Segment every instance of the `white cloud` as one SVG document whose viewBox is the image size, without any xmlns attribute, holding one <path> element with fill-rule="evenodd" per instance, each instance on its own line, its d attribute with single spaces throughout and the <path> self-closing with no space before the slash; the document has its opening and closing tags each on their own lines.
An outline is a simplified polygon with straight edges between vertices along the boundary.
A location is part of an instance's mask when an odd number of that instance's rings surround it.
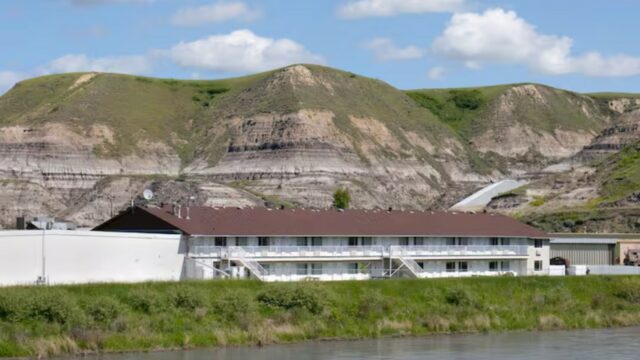
<svg viewBox="0 0 640 360">
<path fill-rule="evenodd" d="M 405 60 L 418 59 L 424 57 L 424 50 L 413 45 L 402 48 L 395 45 L 392 40 L 385 38 L 375 38 L 363 44 L 364 47 L 372 51 L 376 59 L 380 61 Z"/>
<path fill-rule="evenodd" d="M 440 80 L 444 79 L 445 71 L 446 71 L 444 67 L 438 66 L 436 66 L 431 68 L 428 72 L 427 77 L 431 80 Z"/>
<path fill-rule="evenodd" d="M 16 83 L 26 78 L 26 75 L 18 72 L 8 71 L 0 71 L 0 95 L 12 87 Z"/>
<path fill-rule="evenodd" d="M 107 72 L 136 74 L 147 73 L 151 71 L 153 66 L 151 57 L 142 55 L 102 57 L 92 58 L 82 54 L 69 54 L 53 60 L 46 68 L 48 72 L 79 72 L 86 71 Z"/>
<path fill-rule="evenodd" d="M 468 68 L 479 68 L 481 64 L 494 62 L 524 64 L 535 71 L 546 74 L 564 74 L 577 73 L 592 76 L 628 76 L 640 74 L 640 57 L 624 55 L 606 56 L 596 52 L 579 55 L 572 54 L 573 39 L 563 36 L 549 35 L 538 32 L 536 28 L 521 18 L 514 12 L 498 8 L 488 10 L 483 13 L 464 13 L 454 14 L 446 29 L 433 43 L 433 48 L 436 53 L 463 61 Z"/>
<path fill-rule="evenodd" d="M 212 23 L 219 23 L 232 20 L 250 21 L 255 19 L 260 16 L 260 12 L 256 9 L 252 9 L 243 2 L 239 1 L 228 2 L 226 1 L 218 1 L 217 3 L 196 7 L 189 7 L 181 9 L 173 15 L 171 20 L 174 25 L 181 26 L 197 26 Z"/>
<path fill-rule="evenodd" d="M 348 19 L 371 17 L 381 17 L 392 16 L 402 14 L 414 14 L 434 12 L 454 12 L 463 10 L 466 6 L 465 0 L 355 0 L 343 5 L 338 8 L 338 15 L 343 18 Z"/>
<path fill-rule="evenodd" d="M 179 65 L 185 67 L 227 72 L 244 72 L 261 71 L 289 65 L 295 63 L 324 63 L 324 59 L 320 56 L 310 52 L 301 45 L 289 39 L 275 39 L 258 36 L 249 30 L 239 30 L 223 35 L 216 35 L 190 42 L 182 42 L 172 47 L 169 51 L 169 57 Z"/>
</svg>

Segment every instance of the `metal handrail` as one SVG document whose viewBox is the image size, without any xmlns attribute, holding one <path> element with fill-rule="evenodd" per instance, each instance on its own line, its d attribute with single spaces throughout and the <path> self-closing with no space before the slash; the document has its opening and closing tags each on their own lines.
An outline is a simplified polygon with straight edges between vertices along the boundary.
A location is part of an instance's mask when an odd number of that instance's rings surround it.
<svg viewBox="0 0 640 360">
<path fill-rule="evenodd" d="M 257 246 L 229 247 L 229 253 L 233 254 L 236 249 L 241 248 L 248 257 L 289 257 L 312 256 L 323 256 L 346 257 L 356 256 L 377 257 L 383 257 L 385 252 L 385 246 L 342 246 L 338 245 L 336 246 Z"/>
<path fill-rule="evenodd" d="M 257 262 L 246 257 L 247 253 L 242 247 L 229 247 L 229 258 L 242 262 L 258 279 L 263 280 L 263 277 L 268 274 L 264 267 Z"/>
<path fill-rule="evenodd" d="M 459 255 L 466 256 L 499 255 L 523 256 L 528 254 L 528 245 L 470 245 L 466 246 L 462 245 L 423 245 L 419 246 L 389 246 L 390 257 L 399 256 L 414 256 L 418 255 L 439 256 Z"/>
</svg>

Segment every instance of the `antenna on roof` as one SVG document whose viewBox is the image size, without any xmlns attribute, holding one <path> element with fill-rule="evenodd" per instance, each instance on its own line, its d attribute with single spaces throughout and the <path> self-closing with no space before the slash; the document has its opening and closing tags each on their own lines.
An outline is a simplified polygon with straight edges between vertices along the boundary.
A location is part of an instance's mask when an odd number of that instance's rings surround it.
<svg viewBox="0 0 640 360">
<path fill-rule="evenodd" d="M 150 189 L 145 189 L 143 192 L 143 198 L 148 201 L 152 200 L 154 196 L 154 194 L 152 190 Z"/>
</svg>

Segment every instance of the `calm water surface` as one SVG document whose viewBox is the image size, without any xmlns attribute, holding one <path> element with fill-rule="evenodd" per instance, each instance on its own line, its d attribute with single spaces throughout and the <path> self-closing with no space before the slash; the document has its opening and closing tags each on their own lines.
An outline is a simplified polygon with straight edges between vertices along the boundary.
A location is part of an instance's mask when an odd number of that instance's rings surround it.
<svg viewBox="0 0 640 360">
<path fill-rule="evenodd" d="M 444 360 L 487 359 L 495 360 L 518 359 L 605 360 L 640 360 L 640 327 L 619 329 L 526 333 L 516 333 L 481 335 L 456 335 L 413 338 L 334 342 L 318 342 L 290 345 L 279 345 L 263 347 L 214 349 L 140 354 L 112 355 L 100 356 L 101 360 L 204 360 L 208 359 L 223 360 L 287 360 L 302 359 L 325 360 L 353 360 L 376 359 L 405 360 L 432 359 Z"/>
</svg>

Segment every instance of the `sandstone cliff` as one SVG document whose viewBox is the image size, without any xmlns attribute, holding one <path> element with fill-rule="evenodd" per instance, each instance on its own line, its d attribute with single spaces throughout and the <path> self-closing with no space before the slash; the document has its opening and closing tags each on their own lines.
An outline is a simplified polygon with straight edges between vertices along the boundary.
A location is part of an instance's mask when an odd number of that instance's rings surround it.
<svg viewBox="0 0 640 360">
<path fill-rule="evenodd" d="M 472 90 L 450 90 L 402 92 L 383 82 L 320 66 L 298 65 L 242 78 L 211 81 L 181 81 L 110 74 L 64 74 L 26 80 L 0 98 L 0 219 L 4 225 L 12 224 L 16 215 L 52 214 L 92 226 L 127 204 L 147 186 L 156 190 L 156 201 L 188 201 L 215 206 L 249 206 L 262 204 L 329 207 L 333 190 L 340 186 L 349 187 L 356 207 L 428 208 L 446 206 L 479 186 L 503 177 L 537 170 L 575 155 L 612 122 L 612 111 L 593 98 L 539 85 L 513 85 Z"/>
</svg>

